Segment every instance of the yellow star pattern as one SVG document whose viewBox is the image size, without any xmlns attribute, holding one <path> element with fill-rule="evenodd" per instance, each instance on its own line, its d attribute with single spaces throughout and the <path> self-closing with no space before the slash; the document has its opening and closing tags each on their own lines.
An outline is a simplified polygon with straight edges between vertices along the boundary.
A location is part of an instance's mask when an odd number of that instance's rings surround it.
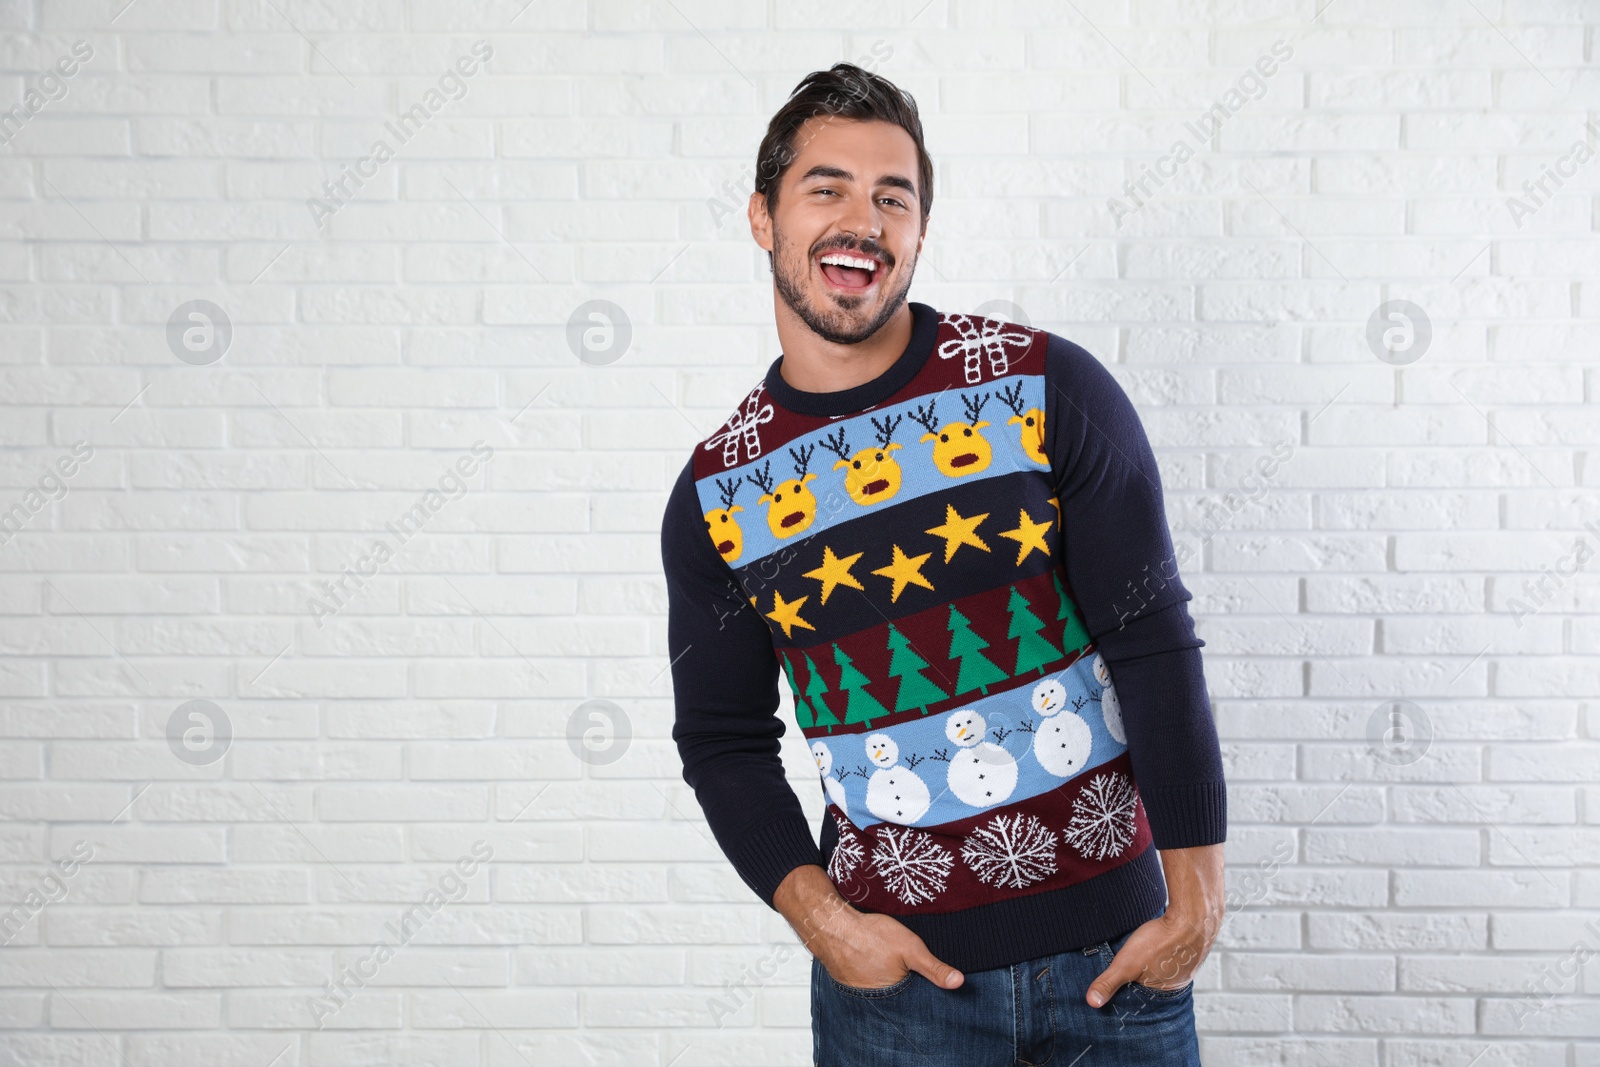
<svg viewBox="0 0 1600 1067">
<path fill-rule="evenodd" d="M 793 601 L 786 602 L 778 591 L 774 590 L 774 609 L 765 616 L 782 625 L 786 638 L 792 638 L 792 628 L 798 627 L 808 630 L 816 629 L 798 615 L 809 596 L 802 596 Z"/>
<path fill-rule="evenodd" d="M 875 570 L 870 573 L 892 579 L 894 584 L 890 602 L 896 602 L 908 584 L 915 584 L 933 591 L 934 587 L 921 573 L 920 568 L 932 556 L 931 552 L 909 558 L 897 543 L 891 547 L 893 552 L 892 561 L 889 565 Z"/>
<path fill-rule="evenodd" d="M 1052 495 L 1047 502 L 1056 510 L 1056 517 L 1055 522 L 1058 527 L 1061 523 L 1061 509 L 1059 499 Z"/>
<path fill-rule="evenodd" d="M 924 532 L 943 538 L 945 542 L 944 562 L 949 563 L 960 546 L 971 545 L 986 552 L 991 551 L 988 545 L 975 533 L 976 527 L 988 517 L 988 512 L 971 517 L 962 517 L 953 506 L 947 504 L 945 522 Z"/>
<path fill-rule="evenodd" d="M 1016 562 L 1019 566 L 1036 547 L 1048 557 L 1049 548 L 1044 539 L 1044 534 L 1052 525 L 1052 521 L 1034 522 L 1024 508 L 1019 510 L 1019 526 L 1011 530 L 1001 532 L 999 536 L 1016 541 L 1020 545 Z"/>
<path fill-rule="evenodd" d="M 843 558 L 836 556 L 831 547 L 825 546 L 822 565 L 815 569 L 804 573 L 804 576 L 817 579 L 822 583 L 821 602 L 824 606 L 836 586 L 842 585 L 864 591 L 864 588 L 850 572 L 850 568 L 864 554 L 860 552 Z"/>
</svg>

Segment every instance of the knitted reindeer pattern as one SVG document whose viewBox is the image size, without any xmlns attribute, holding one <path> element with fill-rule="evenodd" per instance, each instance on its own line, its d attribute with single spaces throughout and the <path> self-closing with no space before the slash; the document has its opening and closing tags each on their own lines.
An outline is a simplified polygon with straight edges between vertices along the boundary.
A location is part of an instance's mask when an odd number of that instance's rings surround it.
<svg viewBox="0 0 1600 1067">
<path fill-rule="evenodd" d="M 858 907 L 893 914 L 939 913 L 1070 886 L 1127 862 L 1151 840 L 1125 747 L 1101 708 L 1112 688 L 1095 673 L 1096 650 L 1065 577 L 1060 510 L 1046 429 L 1045 332 L 990 319 L 943 314 L 925 360 L 905 384 L 867 409 L 831 417 L 790 410 L 758 386 L 696 453 L 693 475 L 710 537 L 744 603 L 764 621 L 793 698 L 796 719 L 816 760 L 829 815 L 830 876 Z"/>
</svg>

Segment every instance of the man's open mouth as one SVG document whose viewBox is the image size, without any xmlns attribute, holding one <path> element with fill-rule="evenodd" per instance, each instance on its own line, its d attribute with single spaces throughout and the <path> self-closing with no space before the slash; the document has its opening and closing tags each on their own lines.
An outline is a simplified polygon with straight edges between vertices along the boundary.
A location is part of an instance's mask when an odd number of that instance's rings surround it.
<svg viewBox="0 0 1600 1067">
<path fill-rule="evenodd" d="M 883 265 L 872 257 L 850 253 L 832 252 L 823 255 L 818 259 L 819 268 L 824 277 L 836 288 L 851 292 L 864 292 L 874 284 Z"/>
<path fill-rule="evenodd" d="M 950 464 L 953 468 L 958 468 L 966 466 L 976 462 L 979 457 L 974 453 L 966 453 L 957 456 L 951 459 Z"/>
<path fill-rule="evenodd" d="M 790 527 L 800 522 L 804 519 L 804 513 L 800 511 L 796 511 L 783 517 L 780 523 L 781 527 L 786 528 Z"/>
<path fill-rule="evenodd" d="M 862 493 L 867 496 L 874 495 L 888 488 L 889 484 L 888 479 L 877 479 L 863 486 Z"/>
</svg>

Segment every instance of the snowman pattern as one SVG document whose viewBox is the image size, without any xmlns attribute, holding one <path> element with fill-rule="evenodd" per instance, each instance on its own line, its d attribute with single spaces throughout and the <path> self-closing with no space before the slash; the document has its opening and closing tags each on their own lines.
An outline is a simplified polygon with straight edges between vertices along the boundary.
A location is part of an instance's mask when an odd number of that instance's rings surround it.
<svg viewBox="0 0 1600 1067">
<path fill-rule="evenodd" d="M 1018 771 L 1016 760 L 1004 748 L 984 739 L 987 726 L 978 712 L 972 709 L 964 709 L 951 714 L 946 725 L 946 737 L 961 748 L 950 760 L 948 779 L 949 791 L 967 805 L 977 808 L 989 807 L 1006 801 L 1017 785 Z"/>
<path fill-rule="evenodd" d="M 1108 733 L 1120 744 L 1126 744 L 1126 737 L 1120 705 L 1120 701 L 1110 674 L 1109 667 L 1102 655 L 1097 654 L 1093 662 L 1093 674 L 1096 680 L 1103 688 L 1100 699 L 1103 718 Z"/>
<path fill-rule="evenodd" d="M 866 804 L 872 815 L 884 821 L 909 826 L 927 813 L 931 803 L 930 793 L 927 786 L 911 767 L 900 767 L 898 745 L 888 734 L 880 732 L 868 736 L 864 741 L 867 757 L 877 768 L 868 780 Z"/>
<path fill-rule="evenodd" d="M 820 775 L 825 793 L 829 801 L 848 817 L 849 814 L 845 790 L 842 781 L 832 776 L 833 757 L 829 747 L 824 741 L 817 741 L 810 747 Z"/>
<path fill-rule="evenodd" d="M 1044 720 L 1034 733 L 1033 749 L 1036 759 L 1045 770 L 1056 777 L 1069 778 L 1083 772 L 1092 747 L 1092 732 L 1082 717 L 1067 708 L 1066 688 L 1057 679 L 1049 678 L 1038 683 L 1032 694 L 1032 707 Z"/>
</svg>

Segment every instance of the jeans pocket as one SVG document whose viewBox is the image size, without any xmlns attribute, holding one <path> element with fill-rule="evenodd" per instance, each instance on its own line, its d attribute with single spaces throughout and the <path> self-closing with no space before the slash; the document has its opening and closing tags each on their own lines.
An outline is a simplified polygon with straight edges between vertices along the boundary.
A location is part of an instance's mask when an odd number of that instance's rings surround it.
<svg viewBox="0 0 1600 1067">
<path fill-rule="evenodd" d="M 893 996 L 903 991 L 918 974 L 914 971 L 910 971 L 901 979 L 889 985 L 877 987 L 856 987 L 847 985 L 836 980 L 824 969 L 827 979 L 833 988 L 844 995 L 867 999 L 875 999 Z"/>
<path fill-rule="evenodd" d="M 1132 989 L 1148 1001 L 1176 1000 L 1192 992 L 1193 986 L 1193 978 L 1187 984 L 1175 989 L 1165 989 L 1148 986 L 1136 981 L 1127 981 L 1124 986 Z M 1112 941 L 1101 942 L 1097 947 L 1102 961 L 1101 972 L 1110 966 L 1116 954 L 1126 942 L 1132 931 Z"/>
<path fill-rule="evenodd" d="M 1193 979 L 1176 989 L 1163 989 L 1147 986 L 1134 980 L 1128 983 L 1136 992 L 1150 1000 L 1173 1000 L 1181 998 L 1193 991 Z"/>
</svg>

